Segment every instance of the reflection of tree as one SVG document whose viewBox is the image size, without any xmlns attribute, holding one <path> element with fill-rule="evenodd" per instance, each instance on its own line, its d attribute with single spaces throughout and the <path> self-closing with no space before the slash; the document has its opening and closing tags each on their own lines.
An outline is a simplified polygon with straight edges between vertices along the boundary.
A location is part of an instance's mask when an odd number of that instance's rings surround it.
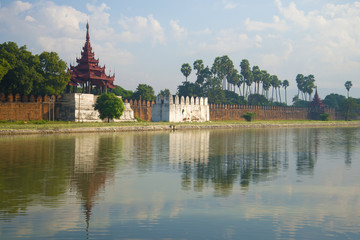
<svg viewBox="0 0 360 240">
<path fill-rule="evenodd" d="M 312 175 L 313 173 L 314 167 L 317 160 L 318 152 L 320 137 L 320 129 L 294 129 L 295 139 L 295 144 L 297 148 L 296 154 L 297 154 L 296 158 L 297 170 L 298 174 L 303 175 Z"/>
<path fill-rule="evenodd" d="M 208 159 L 200 161 L 198 158 L 188 158 L 179 160 L 182 171 L 183 171 L 182 180 L 183 189 L 190 190 L 192 186 L 197 191 L 202 191 L 207 184 L 211 183 L 215 190 L 215 195 L 220 196 L 227 196 L 231 193 L 234 183 L 239 181 L 243 189 L 248 188 L 251 182 L 255 182 L 267 181 L 272 177 L 276 176 L 278 170 L 281 166 L 288 167 L 288 156 L 287 149 L 283 147 L 288 132 L 283 130 L 277 129 L 272 130 L 250 129 L 252 130 L 234 131 L 228 131 L 224 130 L 218 131 L 209 131 L 209 148 Z M 183 139 L 195 145 L 194 138 L 195 132 L 192 132 L 192 139 Z M 181 148 L 176 151 L 183 151 Z M 202 141 L 202 144 L 206 143 L 206 141 Z"/>
<path fill-rule="evenodd" d="M 356 131 L 353 130 L 355 129 L 349 128 L 345 128 L 343 129 L 342 130 L 344 139 L 345 149 L 344 148 L 345 156 L 345 164 L 350 167 L 352 162 L 352 151 L 353 151 L 355 147 L 357 142 Z"/>
<path fill-rule="evenodd" d="M 72 138 L 55 136 L 26 136 L 18 137 L 4 137 L 0 138 L 0 156 L 5 156 L 0 163 L 0 215 L 11 216 L 21 211 L 26 211 L 27 206 L 31 205 L 33 201 L 54 205 L 60 200 L 60 196 L 66 192 L 67 180 L 69 178 L 73 164 L 70 160 L 74 158 L 74 143 Z"/>
</svg>

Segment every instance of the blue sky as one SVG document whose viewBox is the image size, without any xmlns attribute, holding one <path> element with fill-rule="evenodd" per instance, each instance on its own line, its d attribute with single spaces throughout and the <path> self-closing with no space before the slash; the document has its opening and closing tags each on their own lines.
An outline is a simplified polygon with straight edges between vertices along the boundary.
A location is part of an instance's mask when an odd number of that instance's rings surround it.
<svg viewBox="0 0 360 240">
<path fill-rule="evenodd" d="M 345 95 L 346 91 L 344 85 L 345 81 L 352 81 L 353 85 L 349 95 L 360 98 L 360 1 L 334 0 L 260 0 L 254 1 L 232 0 L 153 1 L 143 0 L 77 1 L 63 0 L 45 1 L 41 0 L 21 1 L 0 0 L 0 42 L 14 41 L 20 45 L 27 45 L 28 49 L 34 53 L 45 51 L 55 51 L 68 63 L 74 63 L 80 52 L 85 40 L 86 22 L 90 23 L 90 38 L 96 57 L 100 59 L 100 65 L 106 65 L 107 70 L 116 73 L 116 84 L 133 91 L 142 82 L 153 86 L 156 93 L 165 88 L 169 88 L 172 93 L 176 94 L 176 87 L 185 79 L 180 70 L 181 65 L 186 62 L 191 64 L 198 59 L 202 59 L 206 65 L 211 66 L 216 56 L 229 55 L 238 70 L 241 59 L 248 59 L 252 67 L 256 65 L 283 80 L 290 80 L 289 98 L 295 96 L 296 88 L 295 76 L 299 73 L 314 74 L 321 98 L 332 92 Z M 188 79 L 194 82 L 196 74 L 192 73 Z"/>
</svg>

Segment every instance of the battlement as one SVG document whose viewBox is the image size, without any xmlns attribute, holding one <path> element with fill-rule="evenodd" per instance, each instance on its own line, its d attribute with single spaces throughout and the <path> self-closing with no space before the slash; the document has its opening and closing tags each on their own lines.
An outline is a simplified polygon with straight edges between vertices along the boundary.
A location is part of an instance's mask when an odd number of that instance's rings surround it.
<svg viewBox="0 0 360 240">
<path fill-rule="evenodd" d="M 156 104 L 166 104 L 173 105 L 171 104 L 178 105 L 176 104 L 185 105 L 202 105 L 207 106 L 208 104 L 208 98 L 206 97 L 196 97 L 190 96 L 192 97 L 186 96 L 181 96 L 181 97 L 177 95 L 168 95 L 162 96 L 164 95 L 158 95 L 156 99 Z"/>
<path fill-rule="evenodd" d="M 60 99 L 61 97 L 61 95 L 56 96 L 54 95 L 48 96 L 50 95 L 45 95 L 43 96 L 39 95 L 35 97 L 34 95 L 22 95 L 22 97 L 19 93 L 15 94 L 11 94 L 5 95 L 4 93 L 0 93 L 0 102 L 7 103 L 13 103 L 20 102 L 25 103 L 29 102 L 33 103 L 37 102 L 38 103 L 44 102 L 45 103 L 54 102 Z"/>
</svg>

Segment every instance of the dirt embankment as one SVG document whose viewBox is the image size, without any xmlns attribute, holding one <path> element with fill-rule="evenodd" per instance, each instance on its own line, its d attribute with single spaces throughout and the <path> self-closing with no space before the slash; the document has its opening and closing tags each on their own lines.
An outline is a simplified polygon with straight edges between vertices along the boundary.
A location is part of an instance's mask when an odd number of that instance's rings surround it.
<svg viewBox="0 0 360 240">
<path fill-rule="evenodd" d="M 170 123 L 167 125 L 134 126 L 122 126 L 100 127 L 59 128 L 55 127 L 50 129 L 44 129 L 40 128 L 36 129 L 12 129 L 0 130 L 0 135 L 11 135 L 34 134 L 55 134 L 78 133 L 108 132 L 115 132 L 138 131 L 164 131 L 183 130 L 206 129 L 218 129 L 241 128 L 288 128 L 295 127 L 293 128 L 304 127 L 310 128 L 313 127 L 360 127 L 360 121 L 353 121 L 349 122 L 320 122 L 292 123 L 262 122 L 232 124 L 220 123 L 218 124 L 215 122 L 207 124 L 182 124 Z"/>
</svg>

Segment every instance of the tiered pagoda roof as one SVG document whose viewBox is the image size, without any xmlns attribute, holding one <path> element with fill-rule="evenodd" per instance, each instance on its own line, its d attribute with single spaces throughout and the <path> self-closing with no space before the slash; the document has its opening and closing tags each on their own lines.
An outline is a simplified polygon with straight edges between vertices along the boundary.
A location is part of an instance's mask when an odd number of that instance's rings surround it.
<svg viewBox="0 0 360 240">
<path fill-rule="evenodd" d="M 71 74 L 69 85 L 74 86 L 82 85 L 86 92 L 90 92 L 93 86 L 97 87 L 101 92 L 105 91 L 106 93 L 107 87 L 111 89 L 115 87 L 113 83 L 115 78 L 115 74 L 111 75 L 106 75 L 105 70 L 105 66 L 99 66 L 99 59 L 95 59 L 95 55 L 93 51 L 90 43 L 89 28 L 88 22 L 86 26 L 87 30 L 86 37 L 86 41 L 81 53 L 81 58 L 76 58 L 77 65 L 75 66 L 70 65 L 69 71 Z"/>
<path fill-rule="evenodd" d="M 313 99 L 311 103 L 310 102 L 310 107 L 313 108 L 322 108 L 324 107 L 324 103 L 321 100 L 318 95 L 317 88 Z"/>
</svg>

